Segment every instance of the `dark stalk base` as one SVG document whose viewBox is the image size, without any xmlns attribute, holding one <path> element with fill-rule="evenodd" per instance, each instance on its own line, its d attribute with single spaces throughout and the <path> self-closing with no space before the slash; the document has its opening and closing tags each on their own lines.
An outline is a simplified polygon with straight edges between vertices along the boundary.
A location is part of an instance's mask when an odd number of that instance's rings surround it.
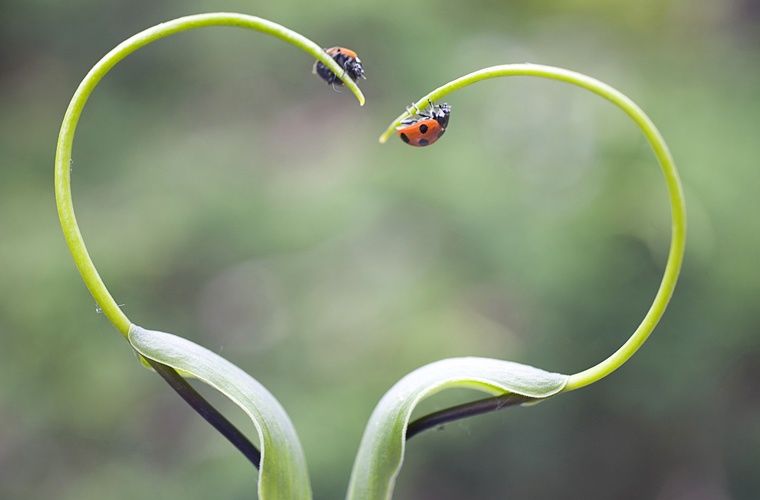
<svg viewBox="0 0 760 500">
<path fill-rule="evenodd" d="M 483 399 L 456 406 L 435 412 L 420 418 L 410 423 L 407 428 L 406 437 L 407 440 L 424 431 L 433 428 L 455 421 L 474 416 L 500 410 L 509 407 L 519 405 L 535 399 L 529 397 L 511 393 Z"/>
<path fill-rule="evenodd" d="M 255 467 L 259 468 L 261 457 L 260 451 L 227 419 L 207 401 L 175 370 L 168 366 L 149 359 L 145 358 L 152 368 L 198 413 L 210 424 L 234 445 Z"/>
</svg>

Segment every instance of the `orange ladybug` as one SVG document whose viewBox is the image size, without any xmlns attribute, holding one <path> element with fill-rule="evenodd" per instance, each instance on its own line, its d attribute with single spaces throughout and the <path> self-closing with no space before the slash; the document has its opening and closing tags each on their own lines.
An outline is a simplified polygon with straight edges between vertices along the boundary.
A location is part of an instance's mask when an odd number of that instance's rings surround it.
<svg viewBox="0 0 760 500">
<path fill-rule="evenodd" d="M 345 70 L 345 74 L 355 82 L 360 78 L 365 78 L 362 63 L 355 51 L 342 47 L 334 47 L 324 50 L 329 55 Z M 313 67 L 313 73 L 318 75 L 329 84 L 341 86 L 344 85 L 339 76 L 334 73 L 320 61 L 316 61 Z"/>
<path fill-rule="evenodd" d="M 422 147 L 430 145 L 437 141 L 444 133 L 448 124 L 451 111 L 451 107 L 445 103 L 438 105 L 434 105 L 431 101 L 430 106 L 430 111 L 420 111 L 415 117 L 406 119 L 401 121 L 401 126 L 396 128 L 396 132 L 402 141 L 412 146 L 418 147 Z"/>
</svg>

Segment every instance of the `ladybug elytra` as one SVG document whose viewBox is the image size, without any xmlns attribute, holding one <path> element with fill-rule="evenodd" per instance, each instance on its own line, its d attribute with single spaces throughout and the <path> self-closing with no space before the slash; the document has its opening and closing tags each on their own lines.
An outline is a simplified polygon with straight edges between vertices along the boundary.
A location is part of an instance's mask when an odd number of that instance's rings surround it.
<svg viewBox="0 0 760 500">
<path fill-rule="evenodd" d="M 412 146 L 418 147 L 422 147 L 430 145 L 437 141 L 444 133 L 448 124 L 451 111 L 451 107 L 445 103 L 439 105 L 435 105 L 431 102 L 429 111 L 419 111 L 415 117 L 409 118 L 401 121 L 401 125 L 396 128 L 396 132 L 402 141 Z"/>
</svg>

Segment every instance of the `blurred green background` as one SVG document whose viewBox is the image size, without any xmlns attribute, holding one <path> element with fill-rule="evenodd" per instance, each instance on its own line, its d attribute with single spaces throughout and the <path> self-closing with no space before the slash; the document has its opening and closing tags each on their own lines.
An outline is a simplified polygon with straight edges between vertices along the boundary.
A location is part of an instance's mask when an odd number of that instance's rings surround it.
<svg viewBox="0 0 760 500">
<path fill-rule="evenodd" d="M 470 419 L 410 440 L 395 499 L 599 498 L 612 499 L 760 499 L 760 274 L 757 267 L 760 242 L 760 1 L 643 0 L 347 2 L 145 1 L 124 2 L 3 0 L 0 11 L 0 499 L 252 498 L 256 471 L 152 373 L 143 369 L 93 302 L 74 267 L 58 225 L 53 194 L 53 158 L 58 129 L 70 97 L 89 68 L 116 43 L 145 28 L 180 15 L 225 10 L 262 16 L 300 32 L 322 46 L 344 45 L 357 51 L 365 64 L 367 105 L 361 109 L 348 91 L 336 92 L 310 74 L 312 61 L 296 48 L 255 32 L 220 27 L 180 34 L 145 47 L 121 63 L 98 86 L 84 112 L 74 145 L 73 188 L 79 223 L 99 271 L 130 319 L 144 327 L 180 334 L 227 357 L 266 385 L 290 413 L 306 450 L 316 499 L 342 498 L 365 422 L 382 394 L 408 371 L 440 358 L 469 355 L 497 357 L 571 374 L 608 356 L 629 336 L 650 305 L 662 273 L 669 242 L 669 211 L 660 172 L 641 134 L 617 108 L 582 90 L 554 82 L 517 78 L 488 81 L 455 93 L 450 130 L 434 148 L 413 149 L 396 140 L 380 146 L 376 137 L 409 103 L 447 81 L 488 65 L 527 61 L 561 66 L 595 76 L 627 93 L 651 116 L 669 143 L 685 183 L 690 229 L 685 268 L 670 309 L 650 340 L 626 366 L 598 384 L 540 405 Z M 428 400 L 424 412 L 480 395 L 456 390 Z M 253 430 L 237 409 L 208 394 L 249 433 Z"/>
</svg>

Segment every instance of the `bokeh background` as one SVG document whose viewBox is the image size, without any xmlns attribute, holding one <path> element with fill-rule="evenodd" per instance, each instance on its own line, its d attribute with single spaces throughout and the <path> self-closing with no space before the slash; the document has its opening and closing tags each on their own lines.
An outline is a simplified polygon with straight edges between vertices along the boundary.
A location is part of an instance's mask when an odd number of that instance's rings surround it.
<svg viewBox="0 0 760 500">
<path fill-rule="evenodd" d="M 562 66 L 600 78 L 631 96 L 655 121 L 672 149 L 685 184 L 690 228 L 685 268 L 670 309 L 650 340 L 628 364 L 598 384 L 540 405 L 470 419 L 412 439 L 394 497 L 400 499 L 760 499 L 760 326 L 758 251 L 760 244 L 760 4 L 755 0 L 697 1 L 671 0 L 429 1 L 93 1 L 4 0 L 0 5 L 0 499 L 253 498 L 257 472 L 137 359 L 96 307 L 74 267 L 58 226 L 53 194 L 53 159 L 58 127 L 75 86 L 98 59 L 120 41 L 149 26 L 186 14 L 224 10 L 259 15 L 298 31 L 321 45 L 353 47 L 365 61 L 367 106 L 360 108 L 349 91 L 337 92 L 310 74 L 312 61 L 298 49 L 253 31 L 213 28 L 179 34 L 142 49 L 118 65 L 100 84 L 85 109 L 74 146 L 73 182 L 78 221 L 100 273 L 132 322 L 181 335 L 225 356 L 267 385 L 291 415 L 306 450 L 316 499 L 342 498 L 365 422 L 382 394 L 407 372 L 436 359 L 467 355 L 497 357 L 571 374 L 608 356 L 629 336 L 650 305 L 662 274 L 669 241 L 669 211 L 660 172 L 640 133 L 617 108 L 582 90 L 555 82 L 516 78 L 484 82 L 451 95 L 452 117 L 447 135 L 432 148 L 413 149 L 396 140 L 381 146 L 376 137 L 409 103 L 453 78 L 489 65 L 527 61 Z M 423 413 L 481 395 L 455 390 L 427 400 Z M 253 429 L 236 408 L 208 393 L 249 434 Z"/>
</svg>

